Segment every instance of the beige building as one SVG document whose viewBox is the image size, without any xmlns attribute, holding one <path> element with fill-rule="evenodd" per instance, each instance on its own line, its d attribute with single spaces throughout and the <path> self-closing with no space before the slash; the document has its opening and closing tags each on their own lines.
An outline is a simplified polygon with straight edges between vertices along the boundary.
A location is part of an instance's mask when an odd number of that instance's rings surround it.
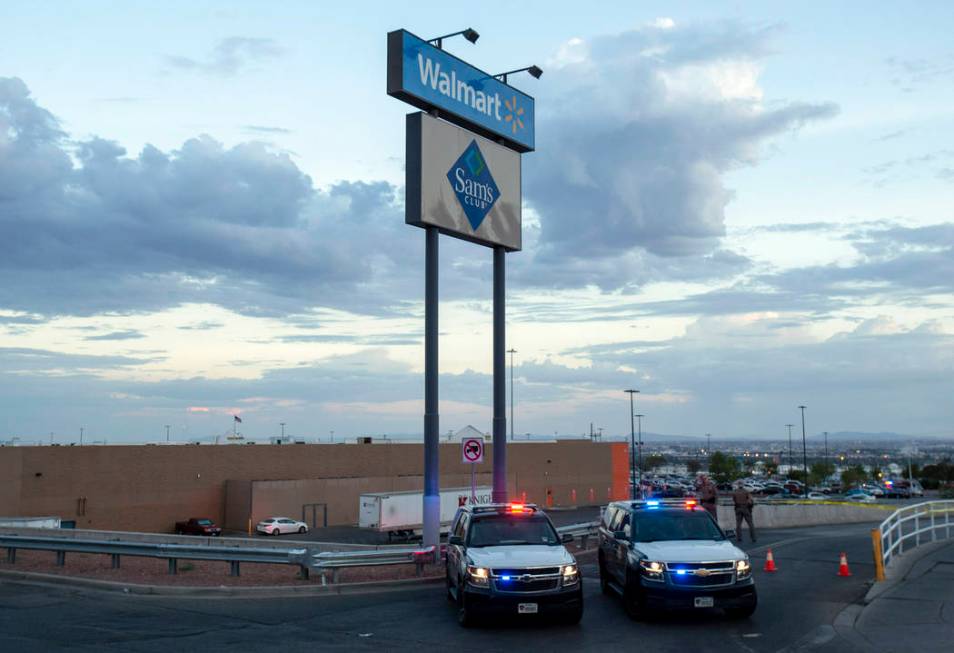
<svg viewBox="0 0 954 653">
<path fill-rule="evenodd" d="M 325 509 L 329 525 L 357 523 L 358 497 L 362 493 L 422 489 L 422 443 L 389 443 L 358 444 L 118 446 L 48 447 L 0 447 L 0 517 L 56 516 L 81 528 L 170 532 L 176 520 L 205 515 L 232 529 L 243 530 L 261 518 L 276 513 L 322 522 Z M 551 506 L 591 505 L 626 496 L 627 445 L 620 443 L 595 443 L 588 440 L 570 440 L 544 443 L 516 442 L 508 445 L 508 488 L 514 497 Z M 441 487 L 459 487 L 470 485 L 470 467 L 461 462 L 460 443 L 441 443 L 440 456 Z M 485 463 L 478 468 L 477 484 L 491 485 L 493 447 L 488 439 Z"/>
</svg>

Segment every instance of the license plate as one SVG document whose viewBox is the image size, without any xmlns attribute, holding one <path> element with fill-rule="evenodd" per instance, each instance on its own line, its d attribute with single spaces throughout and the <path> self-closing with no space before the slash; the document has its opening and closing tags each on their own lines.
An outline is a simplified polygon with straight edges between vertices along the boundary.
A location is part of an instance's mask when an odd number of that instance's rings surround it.
<svg viewBox="0 0 954 653">
<path fill-rule="evenodd" d="M 710 608 L 714 607 L 714 597 L 694 597 L 694 607 L 699 608 Z"/>
<path fill-rule="evenodd" d="M 518 603 L 518 614 L 534 614 L 538 613 L 538 603 Z"/>
</svg>

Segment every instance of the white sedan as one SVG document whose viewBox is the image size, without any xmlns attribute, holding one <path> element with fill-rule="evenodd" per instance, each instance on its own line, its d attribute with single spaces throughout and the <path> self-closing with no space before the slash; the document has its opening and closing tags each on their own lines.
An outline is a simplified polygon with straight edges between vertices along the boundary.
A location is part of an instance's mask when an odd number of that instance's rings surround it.
<svg viewBox="0 0 954 653">
<path fill-rule="evenodd" d="M 308 531 L 308 525 L 304 522 L 295 520 L 285 517 L 269 517 L 259 522 L 256 527 L 256 531 L 261 534 L 277 536 L 284 533 L 296 533 L 303 534 Z"/>
<path fill-rule="evenodd" d="M 826 501 L 830 499 L 830 497 L 820 492 L 813 492 L 808 492 L 807 499 L 809 500 L 813 500 Z"/>
<path fill-rule="evenodd" d="M 846 500 L 853 502 L 868 503 L 875 503 L 876 499 L 873 495 L 864 493 L 857 493 L 851 495 L 845 496 Z"/>
</svg>

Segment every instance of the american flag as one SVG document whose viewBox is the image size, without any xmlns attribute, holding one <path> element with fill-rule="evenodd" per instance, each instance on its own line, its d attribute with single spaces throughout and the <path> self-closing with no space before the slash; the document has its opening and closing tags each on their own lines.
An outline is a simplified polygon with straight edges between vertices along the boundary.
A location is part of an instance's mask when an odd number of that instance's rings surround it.
<svg viewBox="0 0 954 653">
<path fill-rule="evenodd" d="M 237 416 L 233 416 L 235 422 L 240 423 L 242 423 L 242 419 L 241 418 Z"/>
</svg>

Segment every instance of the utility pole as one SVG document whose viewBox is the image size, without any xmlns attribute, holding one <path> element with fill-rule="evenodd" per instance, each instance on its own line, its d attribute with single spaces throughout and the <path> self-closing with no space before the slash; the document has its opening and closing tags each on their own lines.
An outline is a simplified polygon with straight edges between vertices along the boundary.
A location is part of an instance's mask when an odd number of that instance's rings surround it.
<svg viewBox="0 0 954 653">
<path fill-rule="evenodd" d="M 637 466 L 639 471 L 638 484 L 640 498 L 642 498 L 643 489 L 642 486 L 642 448 L 641 425 L 641 420 L 644 415 L 642 414 L 635 414 L 638 421 L 638 438 L 637 442 L 638 450 L 638 462 Z"/>
<path fill-rule="evenodd" d="M 80 427 L 80 444 L 82 447 L 83 443 L 84 433 L 84 428 L 82 427 Z"/>
<path fill-rule="evenodd" d="M 331 444 L 335 443 L 334 442 L 334 430 L 330 430 L 330 436 Z"/>
<path fill-rule="evenodd" d="M 636 500 L 636 462 L 635 423 L 635 418 L 634 395 L 641 391 L 633 389 L 629 389 L 624 391 L 630 395 L 631 409 L 630 407 L 631 426 L 630 469 L 631 500 Z"/>
<path fill-rule="evenodd" d="M 824 430 L 824 444 L 825 450 L 824 461 L 827 466 L 829 454 L 828 447 L 828 432 Z"/>
<path fill-rule="evenodd" d="M 286 423 L 281 421 L 280 425 L 281 431 L 281 436 L 282 440 L 284 440 L 285 432 L 285 427 Z"/>
<path fill-rule="evenodd" d="M 785 424 L 788 430 L 789 448 L 789 472 L 791 472 L 793 465 L 793 455 L 792 436 L 792 432 L 793 424 Z"/>
<path fill-rule="evenodd" d="M 806 431 L 805 433 L 805 412 L 806 406 L 802 405 L 798 406 L 801 412 L 801 422 L 803 441 L 803 466 L 805 478 L 804 491 L 806 498 L 809 490 L 807 458 Z"/>
<path fill-rule="evenodd" d="M 166 435 L 166 442 L 168 443 L 170 440 L 170 425 L 165 425 Z"/>
<path fill-rule="evenodd" d="M 711 456 L 711 435 L 710 433 L 706 433 L 707 443 L 706 452 L 707 456 Z"/>
<path fill-rule="evenodd" d="M 510 440 L 514 441 L 514 359 L 514 354 L 518 352 L 516 349 L 512 348 L 506 352 L 510 354 Z M 591 425 L 591 440 L 592 438 L 592 423 Z"/>
</svg>

